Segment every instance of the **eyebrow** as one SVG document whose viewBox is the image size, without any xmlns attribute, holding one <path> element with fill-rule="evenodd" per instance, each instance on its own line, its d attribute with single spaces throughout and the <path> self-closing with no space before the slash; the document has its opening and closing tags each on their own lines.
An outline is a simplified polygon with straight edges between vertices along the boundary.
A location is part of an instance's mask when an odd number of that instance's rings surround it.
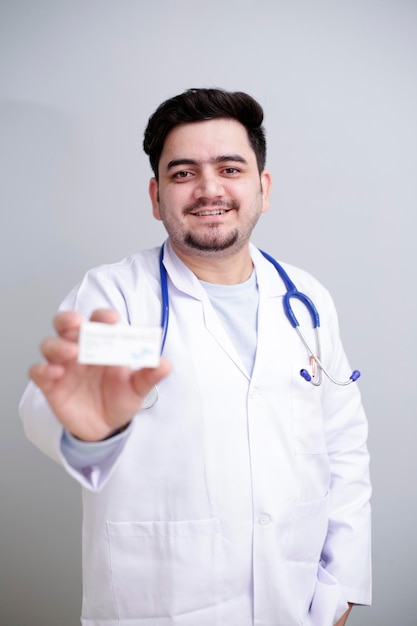
<svg viewBox="0 0 417 626">
<path fill-rule="evenodd" d="M 182 165 L 191 165 L 200 166 L 205 163 L 213 164 L 217 164 L 227 162 L 235 162 L 245 164 L 248 162 L 240 155 L 236 154 L 232 154 L 230 155 L 221 155 L 207 160 L 209 161 L 204 161 L 188 158 L 184 158 L 174 159 L 168 162 L 166 169 L 168 171 L 173 168 Z"/>
</svg>

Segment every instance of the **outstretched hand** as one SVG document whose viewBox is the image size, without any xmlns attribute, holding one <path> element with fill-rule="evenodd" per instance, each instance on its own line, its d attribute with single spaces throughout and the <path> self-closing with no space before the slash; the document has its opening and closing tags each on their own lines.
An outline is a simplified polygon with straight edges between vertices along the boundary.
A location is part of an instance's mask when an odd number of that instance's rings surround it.
<svg viewBox="0 0 417 626">
<path fill-rule="evenodd" d="M 96 441 L 106 438 L 118 429 L 126 425 L 140 409 L 144 399 L 155 384 L 168 374 L 171 368 L 168 360 L 162 359 L 158 368 L 146 368 L 134 371 L 127 367 L 87 365 L 78 363 L 78 336 L 83 317 L 75 311 L 67 311 L 58 314 L 53 321 L 58 336 L 45 339 L 41 344 L 40 349 L 47 362 L 32 366 L 29 373 L 31 379 L 41 389 L 54 413 L 65 429 L 78 438 L 87 441 Z M 113 324 L 118 321 L 117 313 L 109 309 L 99 309 L 92 314 L 90 321 Z"/>
</svg>

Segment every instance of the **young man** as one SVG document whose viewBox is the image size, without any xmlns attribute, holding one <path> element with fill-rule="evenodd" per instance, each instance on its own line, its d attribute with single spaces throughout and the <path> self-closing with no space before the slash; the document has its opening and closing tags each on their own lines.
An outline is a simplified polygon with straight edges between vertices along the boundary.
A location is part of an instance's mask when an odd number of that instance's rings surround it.
<svg viewBox="0 0 417 626">
<path fill-rule="evenodd" d="M 323 376 L 322 385 L 311 384 L 298 375 L 306 366 L 316 384 L 321 373 L 310 369 L 310 354 L 285 315 L 283 301 L 287 288 L 272 263 L 248 242 L 258 218 L 269 208 L 270 174 L 266 171 L 262 108 L 248 94 L 197 88 L 164 102 L 149 120 L 143 143 L 154 171 L 149 188 L 154 217 L 164 223 L 169 238 L 161 250 L 146 250 L 116 264 L 93 269 L 65 300 L 55 320 L 57 336 L 44 340 L 40 348 L 46 361 L 31 368 L 31 381 L 20 406 L 28 438 L 64 467 L 83 486 L 83 625 L 88 626 L 190 625 L 195 626 L 328 626 L 345 624 L 351 605 L 370 603 L 370 530 L 367 428 L 357 385 L 338 386 Z M 79 328 L 83 320 L 144 326 L 156 325 L 169 302 L 169 323 L 160 366 L 133 371 L 125 367 L 80 364 L 77 360 Z M 297 268 L 285 266 L 294 284 L 312 300 L 320 313 L 322 360 L 335 378 L 346 378 L 350 371 L 339 338 L 336 314 L 329 294 L 314 278 Z M 312 334 L 310 312 L 296 311 L 309 342 Z"/>
</svg>

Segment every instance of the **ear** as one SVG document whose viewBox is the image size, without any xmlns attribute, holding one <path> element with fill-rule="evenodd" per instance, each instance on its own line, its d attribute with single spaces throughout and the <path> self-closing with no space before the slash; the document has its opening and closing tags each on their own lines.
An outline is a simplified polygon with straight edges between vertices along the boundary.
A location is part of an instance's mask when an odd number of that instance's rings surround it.
<svg viewBox="0 0 417 626">
<path fill-rule="evenodd" d="M 159 206 L 159 193 L 158 182 L 155 177 L 150 179 L 149 186 L 149 195 L 151 200 L 153 213 L 154 218 L 160 221 L 162 219 L 160 215 Z"/>
<path fill-rule="evenodd" d="M 263 204 L 262 207 L 262 213 L 267 212 L 270 207 L 270 194 L 272 182 L 271 176 L 268 170 L 264 170 L 261 175 L 261 187 Z"/>
</svg>

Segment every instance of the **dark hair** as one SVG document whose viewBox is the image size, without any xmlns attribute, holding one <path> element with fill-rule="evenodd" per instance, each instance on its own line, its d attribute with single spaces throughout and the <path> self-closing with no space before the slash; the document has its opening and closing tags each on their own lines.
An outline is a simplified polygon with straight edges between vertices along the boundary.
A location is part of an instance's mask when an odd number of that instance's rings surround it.
<svg viewBox="0 0 417 626">
<path fill-rule="evenodd" d="M 255 99 L 243 92 L 228 92 L 224 90 L 212 88 L 210 89 L 203 88 L 199 89 L 190 89 L 181 94 L 171 98 L 162 103 L 149 119 L 144 135 L 143 147 L 146 154 L 149 155 L 150 163 L 156 178 L 158 179 L 158 165 L 167 135 L 175 127 L 181 124 L 223 118 L 235 119 L 243 125 L 247 131 L 249 142 L 255 153 L 259 172 L 261 173 L 265 167 L 266 153 L 266 146 L 265 133 L 262 126 L 263 118 L 263 109 Z"/>
</svg>

